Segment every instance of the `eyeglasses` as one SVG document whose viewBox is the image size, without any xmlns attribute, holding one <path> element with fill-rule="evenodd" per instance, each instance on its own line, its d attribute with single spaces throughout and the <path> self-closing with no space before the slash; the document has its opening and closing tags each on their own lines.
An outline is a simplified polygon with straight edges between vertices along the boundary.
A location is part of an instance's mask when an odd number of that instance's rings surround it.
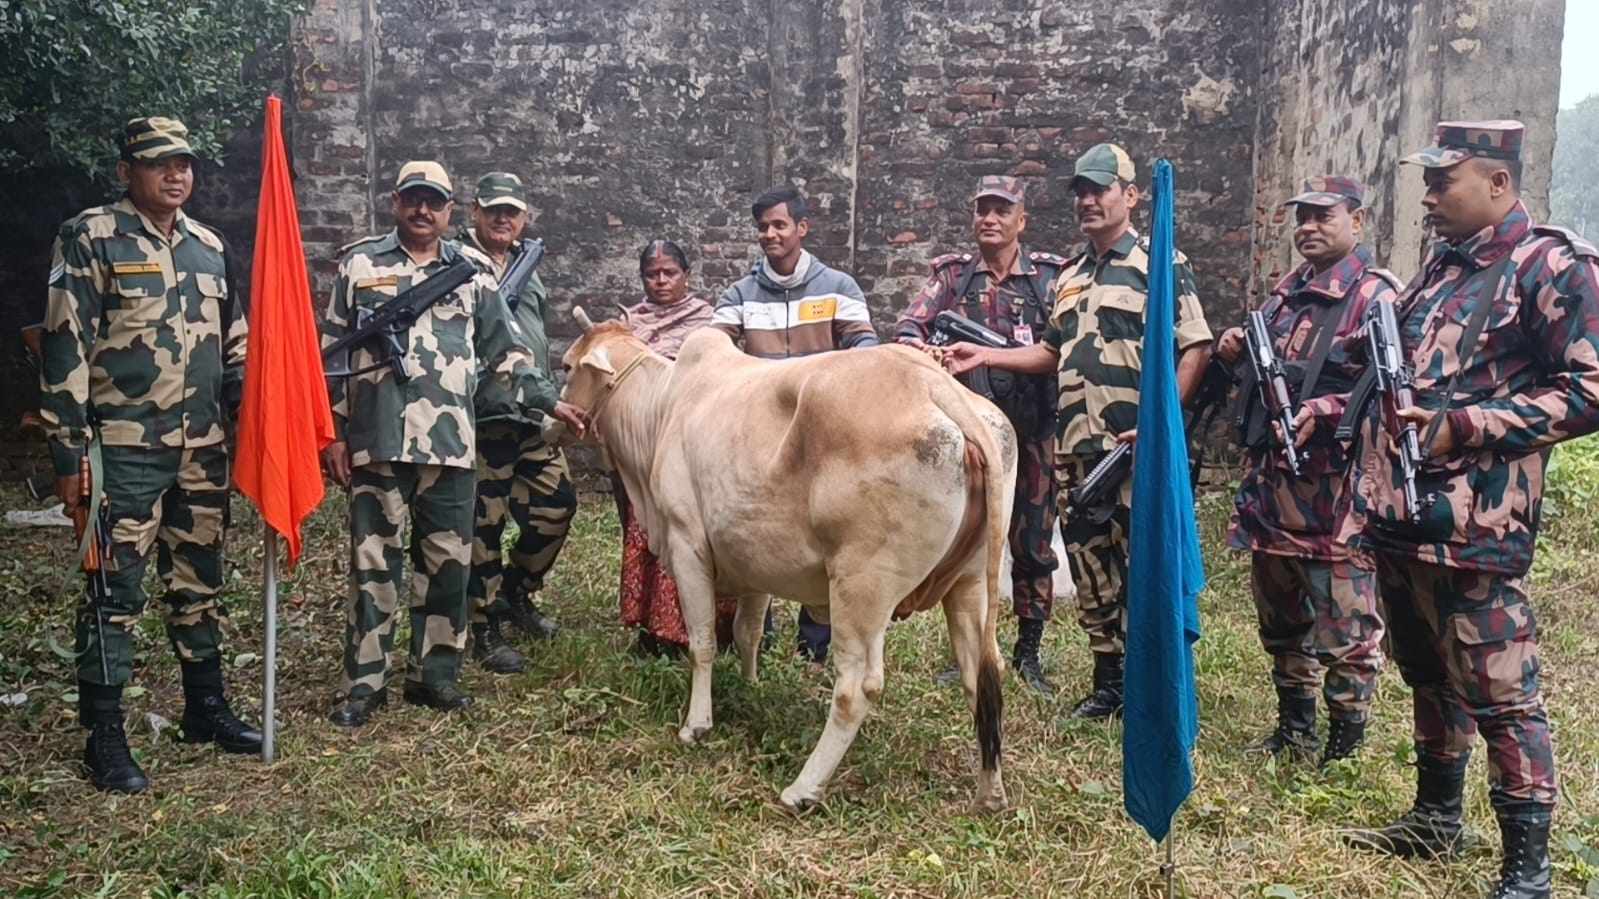
<svg viewBox="0 0 1599 899">
<path fill-rule="evenodd" d="M 402 207 L 413 208 L 424 206 L 433 211 L 441 211 L 447 207 L 451 201 L 439 194 L 430 190 L 421 189 L 405 191 L 399 194 L 398 201 Z"/>
</svg>

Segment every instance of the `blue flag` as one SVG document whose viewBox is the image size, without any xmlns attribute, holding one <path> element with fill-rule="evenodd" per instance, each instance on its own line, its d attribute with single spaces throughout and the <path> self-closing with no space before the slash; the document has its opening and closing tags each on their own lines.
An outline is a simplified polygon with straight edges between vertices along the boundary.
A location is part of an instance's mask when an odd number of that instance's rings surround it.
<svg viewBox="0 0 1599 899">
<path fill-rule="evenodd" d="M 1155 164 L 1149 274 L 1130 523 L 1123 756 L 1125 805 L 1130 816 L 1157 842 L 1167 837 L 1174 814 L 1193 788 L 1192 749 L 1199 730 L 1192 645 L 1199 637 L 1197 597 L 1204 584 L 1203 561 L 1199 550 L 1186 442 L 1176 375 L 1174 326 L 1176 305 L 1173 170 L 1164 158 Z"/>
</svg>

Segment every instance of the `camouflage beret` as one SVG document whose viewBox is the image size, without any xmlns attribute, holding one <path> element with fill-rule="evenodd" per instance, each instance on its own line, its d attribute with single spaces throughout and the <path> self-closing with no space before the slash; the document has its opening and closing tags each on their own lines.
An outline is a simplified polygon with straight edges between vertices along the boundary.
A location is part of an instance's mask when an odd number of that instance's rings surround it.
<svg viewBox="0 0 1599 899">
<path fill-rule="evenodd" d="M 130 119 L 124 126 L 121 144 L 121 159 L 128 161 L 155 161 L 178 155 L 197 156 L 187 140 L 188 129 L 178 119 L 156 116 Z"/>
<path fill-rule="evenodd" d="M 526 192 L 520 177 L 508 172 L 490 172 L 478 180 L 474 192 L 476 205 L 485 208 L 500 206 L 511 206 L 521 211 L 527 211 Z"/>
<path fill-rule="evenodd" d="M 1438 123 L 1433 146 L 1414 153 L 1402 159 L 1401 163 L 1415 164 L 1430 168 L 1449 167 L 1474 157 L 1512 161 L 1518 161 L 1520 157 L 1524 126 L 1519 120 L 1491 120 L 1487 121 L 1447 121 Z"/>
<path fill-rule="evenodd" d="M 996 175 L 988 175 L 980 177 L 976 190 L 971 198 L 973 202 L 984 196 L 995 196 L 1017 204 L 1025 203 L 1025 185 L 1016 177 Z"/>
<path fill-rule="evenodd" d="M 1300 204 L 1327 207 L 1350 201 L 1355 209 L 1363 205 L 1365 186 L 1357 179 L 1344 176 L 1319 176 L 1305 180 L 1302 192 L 1283 202 L 1284 206 L 1296 205 Z"/>
</svg>

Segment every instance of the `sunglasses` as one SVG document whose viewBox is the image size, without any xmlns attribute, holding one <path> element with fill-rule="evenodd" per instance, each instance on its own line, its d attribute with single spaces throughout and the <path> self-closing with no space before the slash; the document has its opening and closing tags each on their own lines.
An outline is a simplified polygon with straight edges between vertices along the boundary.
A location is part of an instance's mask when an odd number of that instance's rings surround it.
<svg viewBox="0 0 1599 899">
<path fill-rule="evenodd" d="M 447 207 L 451 201 L 435 192 L 428 190 L 409 190 L 399 194 L 398 200 L 401 206 L 407 208 L 415 208 L 424 206 L 433 211 L 441 211 Z"/>
</svg>

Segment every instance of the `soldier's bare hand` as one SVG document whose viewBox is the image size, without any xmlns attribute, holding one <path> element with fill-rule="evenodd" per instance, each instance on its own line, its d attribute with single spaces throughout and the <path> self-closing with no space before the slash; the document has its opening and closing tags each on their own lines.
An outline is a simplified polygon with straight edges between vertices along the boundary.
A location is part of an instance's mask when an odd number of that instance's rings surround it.
<svg viewBox="0 0 1599 899">
<path fill-rule="evenodd" d="M 1117 434 L 1115 439 L 1120 443 L 1136 443 L 1137 436 L 1136 429 L 1131 429 Z"/>
<path fill-rule="evenodd" d="M 1423 455 L 1429 457 L 1440 457 L 1449 455 L 1455 448 L 1455 436 L 1447 415 L 1440 424 L 1430 445 L 1422 447 Z M 1412 406 L 1397 410 L 1397 417 L 1403 422 L 1413 423 L 1417 429 L 1419 438 L 1424 438 L 1434 418 L 1438 413 L 1434 410 L 1428 410 Z"/>
<path fill-rule="evenodd" d="M 587 414 L 580 408 L 572 404 L 560 400 L 550 414 L 552 418 L 566 425 L 576 439 L 581 440 L 585 435 L 588 427 Z"/>
<path fill-rule="evenodd" d="M 931 352 L 933 348 L 929 347 L 925 342 L 918 338 L 906 336 L 898 338 L 897 342 L 903 345 L 925 352 Z"/>
<path fill-rule="evenodd" d="M 347 444 L 342 441 L 335 441 L 322 450 L 321 457 L 323 468 L 336 483 L 342 487 L 346 488 L 350 487 L 351 469 Z"/>
<path fill-rule="evenodd" d="M 1295 433 L 1295 448 L 1303 448 L 1309 441 L 1315 430 L 1315 417 L 1307 407 L 1303 406 L 1294 414 L 1292 423 Z"/>
<path fill-rule="evenodd" d="M 80 502 L 80 475 L 73 474 L 56 478 L 55 489 L 57 497 L 62 501 L 65 514 L 70 515 L 77 508 Z"/>
<path fill-rule="evenodd" d="M 986 364 L 986 348 L 974 344 L 961 342 L 943 348 L 943 365 L 950 374 L 958 376 L 971 371 Z"/>
<path fill-rule="evenodd" d="M 1217 342 L 1215 348 L 1215 355 L 1224 362 L 1230 365 L 1236 362 L 1243 348 L 1244 340 L 1244 330 L 1238 326 L 1226 330 Z"/>
</svg>

